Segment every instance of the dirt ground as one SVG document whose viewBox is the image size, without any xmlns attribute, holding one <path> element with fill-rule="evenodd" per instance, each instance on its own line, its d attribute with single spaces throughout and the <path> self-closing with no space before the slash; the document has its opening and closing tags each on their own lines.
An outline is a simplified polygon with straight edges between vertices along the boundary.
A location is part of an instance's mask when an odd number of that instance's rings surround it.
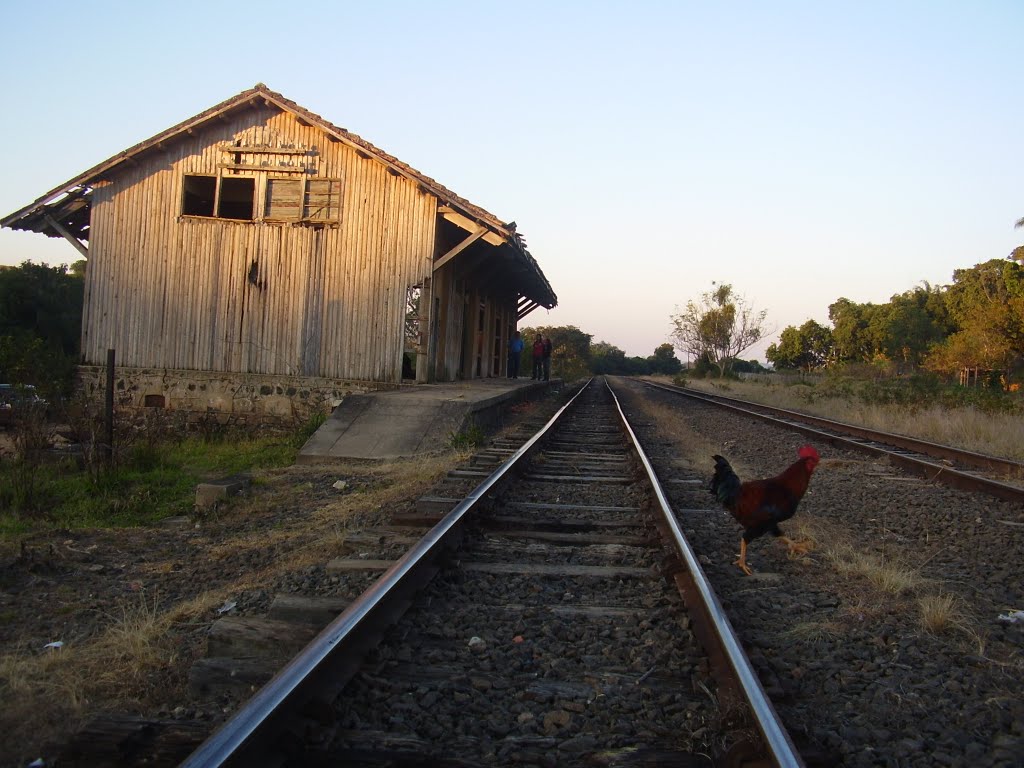
<svg viewBox="0 0 1024 768">
<path fill-rule="evenodd" d="M 94 716 L 106 712 L 221 720 L 225 712 L 215 703 L 190 703 L 186 680 L 193 660 L 204 653 L 206 629 L 228 601 L 242 608 L 248 596 L 272 594 L 278 581 L 344 552 L 346 532 L 384 518 L 391 510 L 408 508 L 460 457 L 455 453 L 437 457 L 380 464 L 339 464 L 328 467 L 290 467 L 257 476 L 247 494 L 204 516 L 169 519 L 156 527 L 106 530 L 54 531 L 0 547 L 0 765 L 23 765 L 42 756 L 51 765 L 59 744 Z"/>
</svg>

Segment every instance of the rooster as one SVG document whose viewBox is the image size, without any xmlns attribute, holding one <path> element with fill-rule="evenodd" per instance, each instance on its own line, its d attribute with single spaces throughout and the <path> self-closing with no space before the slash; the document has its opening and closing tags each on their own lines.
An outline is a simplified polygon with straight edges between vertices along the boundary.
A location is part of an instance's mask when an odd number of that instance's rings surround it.
<svg viewBox="0 0 1024 768">
<path fill-rule="evenodd" d="M 799 459 L 777 476 L 772 478 L 741 482 L 725 458 L 714 454 L 715 468 L 709 490 L 745 529 L 740 542 L 740 554 L 735 562 L 748 576 L 752 573 L 746 562 L 746 550 L 750 542 L 768 532 L 781 539 L 787 545 L 790 558 L 806 553 L 809 548 L 808 544 L 794 541 L 784 536 L 778 524 L 792 517 L 807 489 L 811 476 L 820 460 L 818 452 L 812 445 L 804 445 L 798 450 Z"/>
</svg>

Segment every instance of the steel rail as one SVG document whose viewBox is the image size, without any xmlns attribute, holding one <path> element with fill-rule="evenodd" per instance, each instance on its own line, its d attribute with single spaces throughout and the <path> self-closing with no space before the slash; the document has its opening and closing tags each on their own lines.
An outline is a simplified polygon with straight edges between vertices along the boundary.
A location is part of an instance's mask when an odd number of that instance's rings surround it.
<svg viewBox="0 0 1024 768">
<path fill-rule="evenodd" d="M 953 447 L 909 436 L 883 432 L 847 423 L 768 405 L 717 394 L 686 390 L 678 387 L 655 382 L 643 381 L 650 386 L 702 399 L 755 407 L 785 418 L 790 418 L 828 428 L 834 428 L 845 433 L 871 440 L 884 438 L 879 442 L 939 458 L 959 462 L 986 469 L 1024 476 L 1024 463 L 1004 458 Z"/>
<path fill-rule="evenodd" d="M 335 664 L 342 663 L 351 673 L 366 647 L 366 628 L 395 610 L 394 601 L 402 601 L 412 579 L 414 587 L 422 587 L 428 579 L 416 579 L 432 567 L 434 561 L 456 534 L 461 535 L 461 524 L 470 511 L 522 460 L 530 454 L 538 443 L 591 384 L 592 378 L 528 440 L 445 516 L 411 549 L 378 578 L 368 589 L 241 707 L 226 723 L 205 741 L 181 764 L 180 768 L 208 768 L 233 764 L 249 766 L 267 763 L 268 753 L 254 754 L 259 749 L 271 749 L 258 738 L 260 727 L 280 716 L 283 710 L 296 708 L 313 697 L 316 676 Z M 335 676 L 333 684 L 339 688 L 341 684 Z"/>
<path fill-rule="evenodd" d="M 705 393 L 698 393 L 667 385 L 641 380 L 646 386 L 704 402 L 794 430 L 828 443 L 877 456 L 886 457 L 893 465 L 931 481 L 936 481 L 955 488 L 972 492 L 980 491 L 1011 502 L 1024 502 L 1024 487 L 1016 486 L 894 451 L 884 446 L 928 454 L 928 447 L 942 448 L 941 456 L 988 468 L 998 467 L 1024 473 L 1024 464 L 889 433 L 882 432 L 751 402 Z M 746 406 L 786 415 L 790 420 L 752 410 Z M 873 445 L 841 435 L 845 432 L 879 444 Z M 803 422 L 834 430 L 830 432 L 796 422 Z"/>
<path fill-rule="evenodd" d="M 671 533 L 676 550 L 686 564 L 715 632 L 746 699 L 758 728 L 764 739 L 772 760 L 781 768 L 802 768 L 804 764 L 754 671 L 721 604 L 680 526 L 655 471 L 640 442 L 629 423 L 614 390 L 608 385 L 625 431 L 629 437 L 651 483 L 665 522 Z"/>
</svg>

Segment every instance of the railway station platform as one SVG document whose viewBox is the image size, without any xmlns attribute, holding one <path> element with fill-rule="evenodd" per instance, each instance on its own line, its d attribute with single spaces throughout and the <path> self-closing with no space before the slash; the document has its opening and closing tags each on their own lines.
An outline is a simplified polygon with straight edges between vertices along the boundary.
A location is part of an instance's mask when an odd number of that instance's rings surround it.
<svg viewBox="0 0 1024 768">
<path fill-rule="evenodd" d="M 489 427 L 498 423 L 502 408 L 524 400 L 535 399 L 552 388 L 561 386 L 561 379 L 542 382 L 526 379 L 491 378 L 449 383 L 406 386 L 400 389 L 348 396 L 300 450 L 296 463 L 305 464 L 327 462 L 337 459 L 382 459 L 412 456 L 445 448 L 452 437 L 472 424 Z"/>
</svg>

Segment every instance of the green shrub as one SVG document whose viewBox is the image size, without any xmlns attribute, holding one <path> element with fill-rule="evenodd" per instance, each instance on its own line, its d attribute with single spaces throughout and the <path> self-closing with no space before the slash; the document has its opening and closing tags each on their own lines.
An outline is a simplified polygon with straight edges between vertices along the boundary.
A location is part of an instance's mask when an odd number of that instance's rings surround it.
<svg viewBox="0 0 1024 768">
<path fill-rule="evenodd" d="M 301 448 L 305 443 L 327 420 L 327 416 L 323 413 L 316 413 L 311 416 L 304 422 L 300 426 L 294 436 L 292 444 L 297 448 Z"/>
<path fill-rule="evenodd" d="M 474 423 L 459 432 L 453 431 L 449 433 L 449 445 L 455 450 L 459 451 L 470 450 L 483 444 L 486 438 L 484 430 Z"/>
</svg>

